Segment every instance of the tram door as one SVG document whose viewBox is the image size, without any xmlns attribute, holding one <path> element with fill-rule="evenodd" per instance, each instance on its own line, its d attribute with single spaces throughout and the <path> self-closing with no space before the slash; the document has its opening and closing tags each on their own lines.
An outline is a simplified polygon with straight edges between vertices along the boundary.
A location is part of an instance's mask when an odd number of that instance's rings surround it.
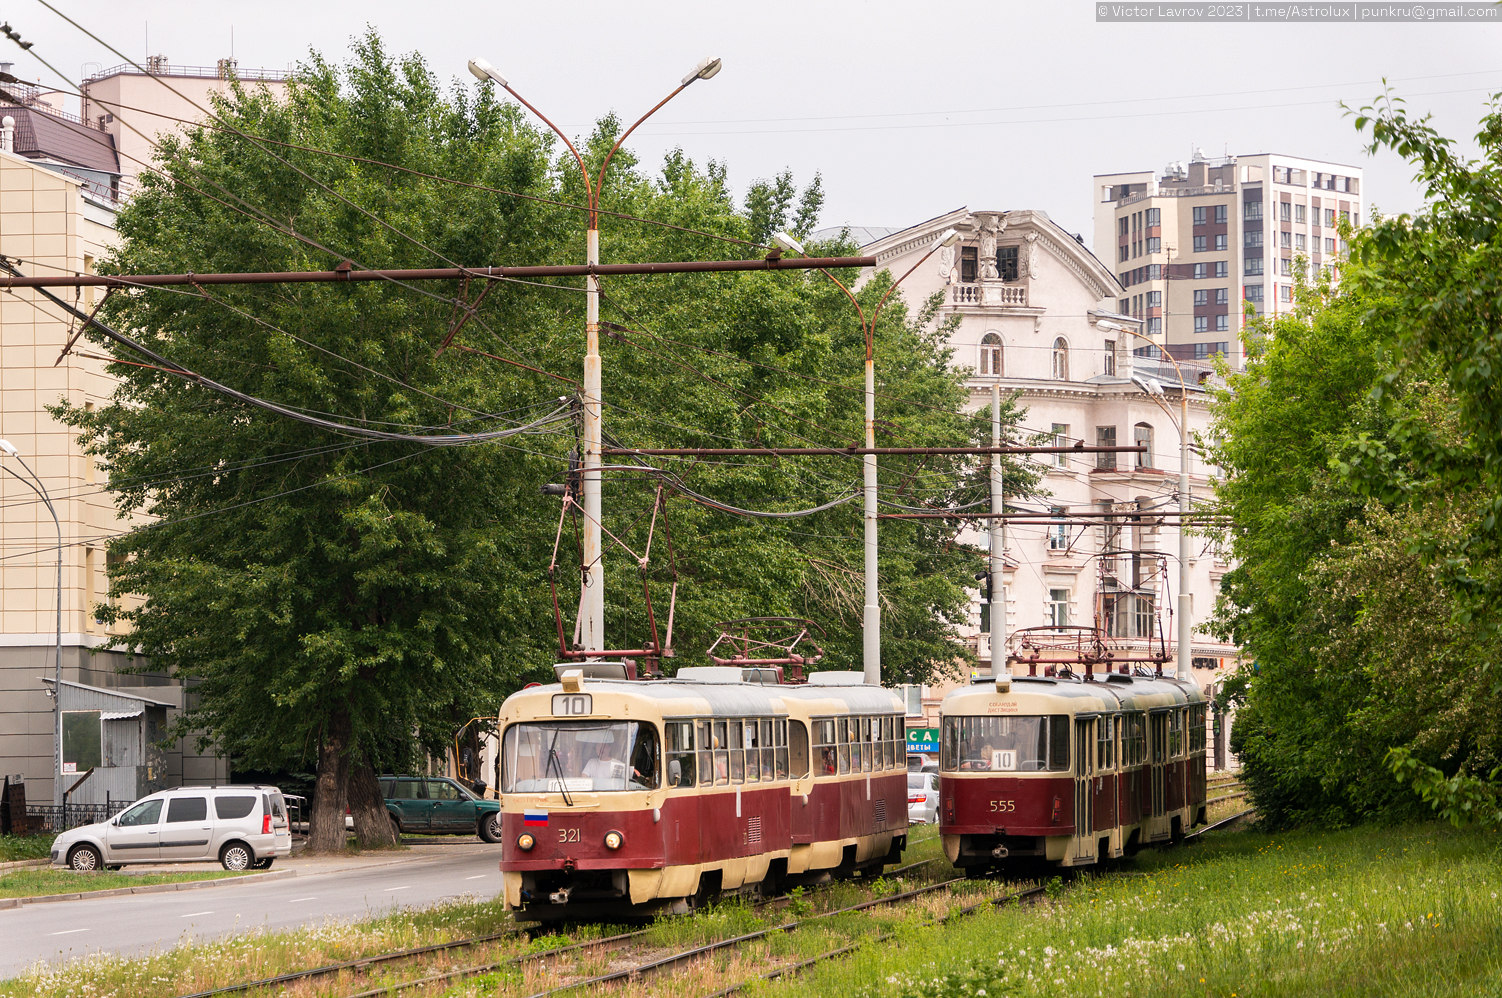
<svg viewBox="0 0 1502 998">
<path fill-rule="evenodd" d="M 1074 849 L 1076 861 L 1094 860 L 1096 852 L 1096 840 L 1093 828 L 1093 798 L 1092 777 L 1095 765 L 1093 725 L 1095 719 L 1076 717 L 1074 729 L 1074 757 L 1076 761 L 1074 799 Z"/>
<path fill-rule="evenodd" d="M 1160 818 L 1165 812 L 1165 772 L 1168 750 L 1168 740 L 1167 736 L 1168 716 L 1167 712 L 1160 712 L 1149 715 L 1150 791 L 1151 816 Z"/>
</svg>

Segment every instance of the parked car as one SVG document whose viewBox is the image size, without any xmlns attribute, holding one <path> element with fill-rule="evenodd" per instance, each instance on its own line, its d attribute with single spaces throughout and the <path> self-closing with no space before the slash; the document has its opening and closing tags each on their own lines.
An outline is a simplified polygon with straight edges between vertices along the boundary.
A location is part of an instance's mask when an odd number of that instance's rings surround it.
<svg viewBox="0 0 1502 998">
<path fill-rule="evenodd" d="M 907 773 L 909 823 L 933 824 L 937 822 L 938 799 L 938 776 L 936 772 L 911 772 Z"/>
<path fill-rule="evenodd" d="M 380 778 L 387 809 L 398 834 L 478 834 L 483 841 L 494 843 L 501 840 L 500 801 L 478 797 L 458 781 L 446 777 L 424 776 L 388 776 Z"/>
<path fill-rule="evenodd" d="M 51 848 L 51 863 L 80 871 L 115 869 L 127 863 L 201 862 L 217 860 L 227 870 L 268 869 L 276 858 L 291 853 L 291 835 L 285 799 L 277 787 L 257 785 L 250 786 L 181 787 L 150 794 L 107 821 L 71 829 L 58 835 Z"/>
</svg>

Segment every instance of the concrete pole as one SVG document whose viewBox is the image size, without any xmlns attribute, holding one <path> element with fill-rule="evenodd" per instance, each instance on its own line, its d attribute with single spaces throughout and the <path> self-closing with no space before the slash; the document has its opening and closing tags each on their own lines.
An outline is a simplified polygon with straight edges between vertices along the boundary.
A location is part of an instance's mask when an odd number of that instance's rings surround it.
<svg viewBox="0 0 1502 998">
<path fill-rule="evenodd" d="M 602 385 L 601 357 L 599 351 L 599 281 L 593 273 L 586 277 L 586 351 L 583 386 L 583 410 L 582 501 L 584 516 L 582 535 L 582 576 L 579 621 L 579 644 L 582 650 L 598 652 L 604 650 L 604 577 L 601 530 L 602 520 L 601 483 L 602 448 L 601 425 Z M 599 264 L 599 232 L 596 217 L 592 210 L 587 234 L 586 261 L 591 266 Z"/>
<path fill-rule="evenodd" d="M 875 454 L 868 453 L 863 456 L 864 488 L 864 557 L 865 593 L 863 644 L 863 666 L 864 680 L 867 684 L 881 685 L 880 640 L 880 614 L 878 590 L 877 527 L 877 463 Z M 865 364 L 865 445 L 868 450 L 875 447 L 874 430 L 875 392 L 873 351 L 868 349 Z"/>
<path fill-rule="evenodd" d="M 1179 533 L 1179 553 L 1178 648 L 1177 674 L 1179 679 L 1187 681 L 1192 679 L 1191 635 L 1192 595 L 1190 591 L 1190 544 L 1188 516 L 1191 504 L 1189 473 L 1190 447 L 1189 449 L 1187 391 L 1181 376 L 1180 436 L 1181 440 L 1178 485 L 1180 518 Z"/>
<path fill-rule="evenodd" d="M 999 676 L 1006 673 L 1007 613 L 1004 572 L 1005 526 L 1001 515 L 1004 511 L 1003 484 L 1003 455 L 996 453 L 991 455 L 990 482 L 990 510 L 993 515 L 989 527 L 990 551 L 989 567 L 990 571 L 990 636 L 992 676 Z M 1000 385 L 992 383 L 992 447 L 1001 447 Z"/>
</svg>

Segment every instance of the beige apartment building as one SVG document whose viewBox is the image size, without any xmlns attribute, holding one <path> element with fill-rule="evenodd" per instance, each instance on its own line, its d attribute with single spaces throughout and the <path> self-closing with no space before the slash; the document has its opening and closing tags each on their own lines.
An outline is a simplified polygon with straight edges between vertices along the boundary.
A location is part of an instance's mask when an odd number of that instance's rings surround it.
<svg viewBox="0 0 1502 998">
<path fill-rule="evenodd" d="M 1245 363 L 1241 341 L 1244 301 L 1259 315 L 1291 310 L 1296 278 L 1324 271 L 1336 279 L 1347 248 L 1338 229 L 1343 222 L 1355 227 L 1362 223 L 1363 174 L 1360 168 L 1270 153 L 1229 157 L 1215 163 L 1198 151 L 1188 164 L 1171 163 L 1160 173 L 1145 171 L 1094 176 L 1094 251 L 1113 270 L 1123 290 L 1117 309 L 1142 321 L 1144 330 L 1178 359 L 1201 360 L 1221 354 L 1236 368 Z"/>
<path fill-rule="evenodd" d="M 125 652 L 101 650 L 112 635 L 95 610 L 107 597 L 107 540 L 130 526 L 118 519 L 99 467 L 77 444 L 75 434 L 45 411 L 62 400 L 85 407 L 107 404 L 114 383 L 84 339 L 65 352 L 80 326 L 76 318 L 35 289 L 0 294 L 0 435 L 17 453 L 0 455 L 0 774 L 24 781 L 29 803 L 51 804 L 60 788 L 73 788 L 69 803 L 92 805 L 128 801 L 153 790 L 182 783 L 223 781 L 229 775 L 225 759 L 199 753 L 189 738 L 164 751 L 158 744 L 187 694 L 180 683 L 149 671 L 149 663 Z M 150 159 L 150 143 L 126 125 L 151 135 L 197 113 L 183 96 L 198 100 L 228 85 L 226 62 L 208 76 L 194 68 L 173 68 L 158 58 L 153 68 L 180 93 L 176 96 L 151 75 L 120 68 L 87 80 L 81 116 L 65 112 L 60 97 L 35 86 L 8 84 L 0 95 L 0 253 L 25 276 L 88 273 L 116 240 L 115 216 L 134 179 Z M 88 313 L 103 292 L 59 288 L 57 296 Z M 54 764 L 57 719 L 54 696 L 61 659 L 62 774 Z"/>
</svg>

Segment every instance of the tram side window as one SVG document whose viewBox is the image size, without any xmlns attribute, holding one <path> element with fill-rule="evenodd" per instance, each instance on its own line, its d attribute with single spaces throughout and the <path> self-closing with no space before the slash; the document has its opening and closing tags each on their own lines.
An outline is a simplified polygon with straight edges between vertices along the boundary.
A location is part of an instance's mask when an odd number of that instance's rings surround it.
<svg viewBox="0 0 1502 998">
<path fill-rule="evenodd" d="M 893 717 L 885 716 L 880 719 L 882 730 L 881 738 L 882 746 L 882 767 L 888 770 L 892 769 L 894 765 L 893 726 Z"/>
<path fill-rule="evenodd" d="M 1097 755 L 1096 764 L 1098 769 L 1109 770 L 1113 767 L 1113 755 L 1114 719 L 1112 715 L 1106 714 L 1098 718 L 1096 727 L 1097 735 Z"/>
<path fill-rule="evenodd" d="M 762 778 L 760 762 L 761 743 L 759 724 L 756 720 L 745 720 L 746 778 L 746 783 L 760 782 Z M 766 778 L 770 780 L 770 772 Z"/>
<path fill-rule="evenodd" d="M 841 774 L 848 774 L 850 770 L 850 751 L 848 726 L 845 718 L 840 718 L 833 722 L 836 730 L 838 771 Z"/>
<path fill-rule="evenodd" d="M 745 760 L 743 730 L 743 722 L 736 720 L 728 722 L 728 732 L 729 777 L 732 784 L 739 784 L 745 781 Z"/>
<path fill-rule="evenodd" d="M 799 779 L 807 778 L 810 770 L 810 759 L 808 731 L 805 725 L 800 721 L 779 721 L 779 725 L 785 725 L 786 741 L 786 748 L 779 750 L 779 765 L 785 764 L 788 776 Z"/>
<path fill-rule="evenodd" d="M 872 759 L 874 746 L 871 735 L 871 719 L 867 717 L 858 718 L 858 727 L 860 747 L 861 771 L 868 772 L 872 771 Z"/>
<path fill-rule="evenodd" d="M 822 719 L 815 722 L 816 766 L 819 775 L 829 775 L 838 773 L 838 738 L 836 721 L 832 719 Z"/>
<path fill-rule="evenodd" d="M 664 733 L 667 786 L 691 787 L 695 785 L 695 763 L 692 721 L 669 721 L 664 723 Z"/>
<path fill-rule="evenodd" d="M 1168 754 L 1172 757 L 1177 757 L 1181 754 L 1182 744 L 1183 711 L 1175 709 L 1169 713 Z"/>
<path fill-rule="evenodd" d="M 769 719 L 764 719 L 758 722 L 760 731 L 759 744 L 761 777 L 762 781 L 770 781 L 776 778 L 775 770 L 774 741 L 774 722 Z"/>
<path fill-rule="evenodd" d="M 715 785 L 729 785 L 729 764 L 728 737 L 726 733 L 726 721 L 721 720 L 713 722 L 713 733 L 715 780 Z"/>
<path fill-rule="evenodd" d="M 696 725 L 697 733 L 696 753 L 698 781 L 699 785 L 711 785 L 713 781 L 714 765 L 711 751 L 712 739 L 711 722 L 707 720 L 699 720 Z"/>
</svg>

